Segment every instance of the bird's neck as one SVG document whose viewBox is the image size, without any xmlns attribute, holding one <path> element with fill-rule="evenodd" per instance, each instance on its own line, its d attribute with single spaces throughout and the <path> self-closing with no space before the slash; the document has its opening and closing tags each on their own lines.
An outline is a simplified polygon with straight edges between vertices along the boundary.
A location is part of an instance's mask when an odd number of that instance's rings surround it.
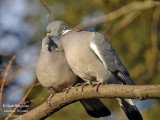
<svg viewBox="0 0 160 120">
<path fill-rule="evenodd" d="M 62 33 L 62 35 L 63 35 L 71 31 L 73 29 L 66 29 L 68 30 L 64 30 Z"/>
</svg>

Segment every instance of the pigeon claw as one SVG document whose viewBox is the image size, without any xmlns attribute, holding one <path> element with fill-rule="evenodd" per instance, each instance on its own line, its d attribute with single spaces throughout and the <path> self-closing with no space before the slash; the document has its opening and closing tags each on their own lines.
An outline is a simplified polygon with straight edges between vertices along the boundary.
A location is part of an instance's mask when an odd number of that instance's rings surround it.
<svg viewBox="0 0 160 120">
<path fill-rule="evenodd" d="M 75 87 L 82 86 L 82 93 L 83 91 L 85 86 L 90 85 L 88 84 L 92 84 L 87 82 L 85 83 L 77 83 L 75 86 Z"/>
<path fill-rule="evenodd" d="M 85 86 L 89 85 L 91 83 L 83 83 L 82 86 L 82 93 L 83 91 Z"/>
<path fill-rule="evenodd" d="M 66 91 L 66 94 L 68 94 L 69 90 L 73 87 L 71 86 L 62 90 L 64 91 L 62 92 Z"/>
<path fill-rule="evenodd" d="M 46 103 L 50 105 L 48 106 L 51 106 L 50 102 L 52 97 L 54 96 L 54 93 L 51 93 L 49 97 L 47 98 Z"/>
<path fill-rule="evenodd" d="M 105 84 L 102 82 L 98 82 L 94 83 L 91 85 L 96 86 L 96 92 L 98 92 L 98 90 L 99 86 Z"/>
</svg>

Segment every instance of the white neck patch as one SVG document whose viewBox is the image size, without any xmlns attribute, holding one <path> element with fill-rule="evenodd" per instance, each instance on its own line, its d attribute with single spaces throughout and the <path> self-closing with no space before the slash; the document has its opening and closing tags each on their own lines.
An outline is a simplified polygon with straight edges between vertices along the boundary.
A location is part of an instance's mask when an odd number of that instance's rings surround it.
<svg viewBox="0 0 160 120">
<path fill-rule="evenodd" d="M 71 30 L 67 30 L 63 31 L 62 35 L 63 35 L 67 33 L 73 29 L 69 29 Z"/>
</svg>

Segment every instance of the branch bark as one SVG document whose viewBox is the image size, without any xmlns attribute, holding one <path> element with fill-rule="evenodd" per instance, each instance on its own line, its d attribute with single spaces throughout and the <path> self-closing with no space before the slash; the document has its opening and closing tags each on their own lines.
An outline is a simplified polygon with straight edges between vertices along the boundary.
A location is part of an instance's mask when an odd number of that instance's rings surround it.
<svg viewBox="0 0 160 120">
<path fill-rule="evenodd" d="M 37 120 L 41 119 L 42 120 L 46 118 L 55 112 L 68 105 L 77 101 L 81 99 L 94 98 L 92 97 L 107 98 L 127 98 L 143 100 L 146 99 L 159 99 L 160 97 L 160 85 L 133 85 L 135 86 L 127 85 L 121 85 L 111 84 L 107 85 L 101 85 L 98 90 L 98 92 L 96 92 L 96 87 L 94 87 L 91 85 L 85 86 L 83 91 L 82 93 L 82 88 L 81 86 L 77 87 L 73 87 L 68 93 L 64 92 L 58 93 L 53 96 L 50 102 L 50 105 L 45 102 L 29 112 L 15 119 L 16 120 L 30 120 L 32 119 Z"/>
</svg>

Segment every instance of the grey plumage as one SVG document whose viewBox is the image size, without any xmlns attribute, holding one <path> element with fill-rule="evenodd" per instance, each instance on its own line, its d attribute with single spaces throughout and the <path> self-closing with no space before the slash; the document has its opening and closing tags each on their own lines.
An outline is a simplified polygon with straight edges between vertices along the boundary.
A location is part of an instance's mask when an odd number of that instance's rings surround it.
<svg viewBox="0 0 160 120">
<path fill-rule="evenodd" d="M 72 85 L 76 82 L 77 78 L 70 69 L 70 68 L 67 63 L 66 59 L 61 59 L 64 58 L 65 58 L 65 56 L 64 52 L 58 49 L 56 44 L 54 44 L 54 42 L 47 37 L 43 39 L 42 43 L 42 47 L 41 52 L 39 58 L 37 62 L 36 72 L 38 79 L 43 86 L 48 88 L 52 88 L 56 91 L 54 92 L 61 92 L 63 89 L 68 87 Z"/>
<path fill-rule="evenodd" d="M 118 56 L 116 52 L 110 43 L 102 34 L 95 32 L 95 34 L 91 42 L 96 45 L 97 49 L 98 50 L 100 55 L 101 55 L 103 60 L 104 60 L 104 62 L 102 61 L 104 65 L 105 68 L 109 70 L 119 78 L 120 78 L 120 81 L 121 79 L 123 83 L 127 83 L 131 85 L 134 85 L 134 83 L 130 77 L 129 73 L 126 68 L 121 61 Z"/>
<path fill-rule="evenodd" d="M 55 22 L 50 23 L 47 28 L 48 33 L 52 36 L 59 38 L 65 52 L 66 57 L 68 63 L 75 74 L 76 74 L 84 80 L 87 81 L 92 82 L 97 81 L 109 84 L 129 84 L 134 85 L 134 84 L 126 68 L 121 61 L 118 56 L 116 52 L 110 43 L 102 34 L 95 32 L 89 32 L 85 31 L 73 30 L 69 27 L 66 29 L 62 30 L 64 27 L 59 21 L 55 21 Z M 137 116 L 137 120 L 142 120 L 142 117 L 138 110 L 134 104 L 130 99 L 118 99 L 119 103 L 129 119 L 131 120 L 135 120 L 135 116 Z M 66 25 L 65 23 L 65 28 L 66 28 L 67 23 Z M 61 36 L 59 36 L 55 35 L 57 34 Z M 57 30 L 58 27 L 60 29 L 58 30 Z M 56 28 L 56 29 L 55 31 L 54 28 Z"/>
<path fill-rule="evenodd" d="M 58 47 L 54 42 L 54 41 L 47 37 L 45 37 L 42 42 L 42 46 L 40 55 L 38 60 L 37 63 L 36 71 L 37 77 L 42 86 L 43 86 L 50 89 L 48 90 L 52 90 L 53 93 L 61 92 L 62 90 L 75 84 L 78 82 L 84 82 L 72 72 L 66 60 L 65 56 L 64 51 L 59 49 Z M 102 117 L 107 116 L 111 114 L 107 107 L 97 98 L 93 98 L 95 99 L 90 99 L 82 100 L 80 101 L 89 115 L 90 115 L 93 117 Z M 93 103 L 91 104 L 88 103 Z"/>
</svg>

